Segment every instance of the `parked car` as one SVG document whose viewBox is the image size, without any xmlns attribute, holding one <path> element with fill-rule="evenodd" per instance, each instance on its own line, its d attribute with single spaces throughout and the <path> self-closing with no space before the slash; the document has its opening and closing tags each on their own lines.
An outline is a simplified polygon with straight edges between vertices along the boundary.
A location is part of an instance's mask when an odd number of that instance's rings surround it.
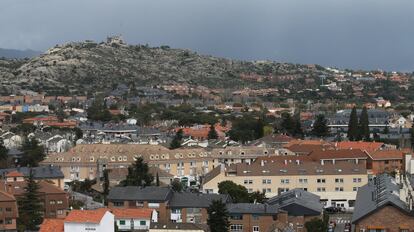
<svg viewBox="0 0 414 232">
<path fill-rule="evenodd" d="M 328 213 L 336 213 L 341 212 L 341 209 L 339 207 L 331 206 L 326 208 L 325 207 L 325 211 Z"/>
</svg>

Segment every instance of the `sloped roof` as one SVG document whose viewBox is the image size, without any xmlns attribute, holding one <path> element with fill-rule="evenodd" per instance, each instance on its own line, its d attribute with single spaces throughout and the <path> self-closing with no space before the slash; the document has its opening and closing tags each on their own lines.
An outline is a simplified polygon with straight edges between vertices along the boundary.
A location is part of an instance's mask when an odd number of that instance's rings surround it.
<svg viewBox="0 0 414 232">
<path fill-rule="evenodd" d="M 12 195 L 6 192 L 2 191 L 0 191 L 0 202 L 15 201 L 16 201 L 15 197 Z"/>
<path fill-rule="evenodd" d="M 372 142 L 354 141 L 344 141 L 336 143 L 336 147 L 339 149 L 358 149 L 369 152 L 375 151 L 381 148 L 384 144 L 385 143 L 377 142 Z"/>
<path fill-rule="evenodd" d="M 351 149 L 347 150 L 343 149 L 344 150 L 324 150 L 314 151 L 309 154 L 310 157 L 314 160 L 321 160 L 326 159 L 330 160 L 335 159 L 367 159 L 368 156 L 367 153 L 359 149 Z"/>
<path fill-rule="evenodd" d="M 162 202 L 166 201 L 171 198 L 172 191 L 169 187 L 165 187 L 149 186 L 144 188 L 135 186 L 128 186 L 124 187 L 116 187 L 111 189 L 108 196 L 108 200 L 134 200 L 143 201 Z"/>
<path fill-rule="evenodd" d="M 65 219 L 64 222 L 75 223 L 88 223 L 99 224 L 102 219 L 108 210 L 109 209 L 103 208 L 99 208 L 101 209 L 91 210 L 72 210 Z"/>
<path fill-rule="evenodd" d="M 323 206 L 320 202 L 320 198 L 319 196 L 301 189 L 292 189 L 292 190 L 277 196 L 270 198 L 267 202 L 268 204 L 276 206 L 288 212 L 289 215 L 300 216 L 316 215 L 320 215 L 323 210 Z"/>
<path fill-rule="evenodd" d="M 53 219 L 45 218 L 40 226 L 40 228 L 39 232 L 52 232 L 50 231 L 57 232 L 64 232 L 64 220 L 62 219 Z"/>
<path fill-rule="evenodd" d="M 115 218 L 120 219 L 124 218 L 129 219 L 133 218 L 136 219 L 150 219 L 153 211 L 152 209 L 124 209 L 112 208 L 114 209 L 110 209 L 110 212 L 114 214 Z"/>
<path fill-rule="evenodd" d="M 233 204 L 228 204 L 226 205 L 227 209 L 230 214 L 251 214 L 270 215 L 274 215 L 278 213 L 279 211 L 279 207 L 275 205 L 262 204 L 246 203 L 237 203 Z"/>
<path fill-rule="evenodd" d="M 414 212 L 409 210 L 407 204 L 399 198 L 399 193 L 400 189 L 396 182 L 392 178 L 386 174 L 382 174 L 377 176 L 375 180 L 369 182 L 369 183 L 358 189 L 355 206 L 352 218 L 353 225 L 354 224 L 363 218 L 373 213 L 377 210 L 388 205 L 395 207 L 403 212 L 414 216 Z"/>
<path fill-rule="evenodd" d="M 230 201 L 230 197 L 228 195 L 224 194 L 210 194 L 192 193 L 184 192 L 180 193 L 174 192 L 172 197 L 170 201 L 170 207 L 185 208 L 208 208 L 214 200 L 220 200 L 225 203 L 226 202 Z"/>
<path fill-rule="evenodd" d="M 403 159 L 405 153 L 401 150 L 376 150 L 378 151 L 369 152 L 368 155 L 374 160 L 382 160 L 399 159 Z"/>
</svg>

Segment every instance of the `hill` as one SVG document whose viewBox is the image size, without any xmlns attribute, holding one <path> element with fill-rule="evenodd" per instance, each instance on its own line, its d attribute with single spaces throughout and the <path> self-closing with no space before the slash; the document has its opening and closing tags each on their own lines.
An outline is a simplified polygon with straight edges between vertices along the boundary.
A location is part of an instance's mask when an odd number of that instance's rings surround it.
<svg viewBox="0 0 414 232">
<path fill-rule="evenodd" d="M 41 54 L 41 52 L 32 50 L 22 50 L 10 49 L 6 49 L 0 48 L 0 57 L 11 59 L 19 59 L 30 58 L 35 57 Z"/>
<path fill-rule="evenodd" d="M 18 89 L 24 89 L 37 91 L 73 93 L 72 94 L 108 89 L 121 83 L 126 84 L 135 83 L 136 86 L 145 85 L 156 85 L 181 83 L 191 85 L 201 85 L 213 88 L 229 88 L 234 89 L 246 87 L 271 86 L 278 84 L 274 77 L 292 75 L 317 76 L 317 69 L 304 65 L 285 64 L 265 61 L 257 62 L 240 61 L 201 55 L 191 51 L 182 49 L 172 49 L 167 46 L 151 47 L 144 45 L 127 45 L 119 38 L 110 38 L 105 42 L 97 43 L 92 41 L 76 42 L 56 46 L 50 49 L 45 53 L 29 60 L 0 60 L 0 80 L 3 88 L 2 92 Z"/>
</svg>

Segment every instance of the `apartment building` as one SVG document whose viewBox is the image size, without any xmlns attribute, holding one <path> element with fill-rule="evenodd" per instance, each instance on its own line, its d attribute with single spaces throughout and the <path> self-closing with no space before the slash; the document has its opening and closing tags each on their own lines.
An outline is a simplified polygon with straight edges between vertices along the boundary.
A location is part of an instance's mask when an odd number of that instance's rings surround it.
<svg viewBox="0 0 414 232">
<path fill-rule="evenodd" d="M 0 231 L 15 231 L 16 229 L 16 220 L 18 216 L 18 209 L 15 197 L 12 195 L 6 192 L 0 191 Z"/>
<path fill-rule="evenodd" d="M 141 157 L 151 166 L 157 167 L 176 177 L 198 177 L 206 174 L 220 163 L 230 164 L 244 162 L 251 163 L 258 157 L 263 156 L 276 155 L 276 150 L 267 148 L 249 147 L 231 147 L 207 150 L 203 148 L 184 148 L 172 150 L 159 145 L 117 144 L 81 144 L 66 152 L 61 153 L 49 154 L 40 165 L 51 165 L 60 167 L 65 177 L 65 182 L 69 182 L 73 180 L 83 180 L 87 178 L 91 179 L 102 177 L 104 169 L 110 169 L 127 168 L 135 161 L 137 157 Z"/>
<path fill-rule="evenodd" d="M 413 152 L 409 152 L 401 150 L 378 150 L 376 151 L 371 152 L 367 155 L 369 156 L 367 163 L 367 167 L 371 170 L 374 175 L 379 174 L 385 173 L 389 173 L 393 172 L 397 170 L 402 171 L 404 168 L 403 162 L 405 154 L 409 154 Z"/>
<path fill-rule="evenodd" d="M 277 196 L 292 189 L 298 188 L 318 195 L 323 203 L 327 206 L 332 205 L 352 209 L 355 201 L 358 188 L 364 185 L 368 182 L 368 177 L 366 168 L 364 163 L 340 162 L 319 162 L 295 159 L 292 156 L 290 159 L 265 161 L 255 162 L 251 164 L 243 163 L 217 167 L 205 177 L 202 187 L 204 193 L 218 193 L 218 184 L 223 181 L 229 180 L 246 187 L 249 192 L 257 191 L 264 192 L 268 198 Z"/>
</svg>

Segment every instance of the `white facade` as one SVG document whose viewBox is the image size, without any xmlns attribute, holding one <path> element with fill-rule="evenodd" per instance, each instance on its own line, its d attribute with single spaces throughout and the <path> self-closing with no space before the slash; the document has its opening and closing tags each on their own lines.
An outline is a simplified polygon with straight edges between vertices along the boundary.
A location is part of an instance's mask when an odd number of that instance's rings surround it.
<svg viewBox="0 0 414 232">
<path fill-rule="evenodd" d="M 129 218 L 120 218 L 115 220 L 118 227 L 118 229 L 122 231 L 125 230 L 129 231 L 132 230 L 148 230 L 150 227 L 150 219 L 146 219 L 144 218 L 140 219 L 136 218 L 135 219 Z"/>
<path fill-rule="evenodd" d="M 104 214 L 104 215 L 99 223 L 99 224 L 83 222 L 82 223 L 70 222 L 64 222 L 64 231 L 67 232 L 94 232 L 92 231 L 101 232 L 113 232 L 115 231 L 114 222 L 114 215 L 108 211 Z M 87 220 L 86 217 L 85 220 Z"/>
</svg>

